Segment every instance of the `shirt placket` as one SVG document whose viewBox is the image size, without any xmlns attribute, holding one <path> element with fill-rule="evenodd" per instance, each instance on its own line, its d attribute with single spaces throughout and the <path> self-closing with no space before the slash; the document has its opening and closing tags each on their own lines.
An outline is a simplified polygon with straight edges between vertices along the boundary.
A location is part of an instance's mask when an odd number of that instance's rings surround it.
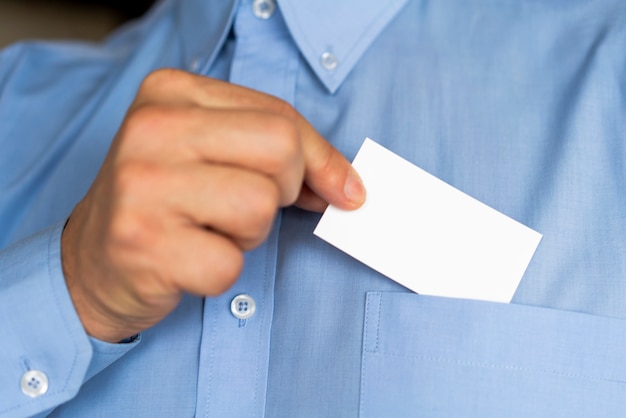
<svg viewBox="0 0 626 418">
<path fill-rule="evenodd" d="M 280 218 L 279 214 L 267 239 L 260 247 L 246 254 L 243 272 L 235 285 L 222 296 L 205 300 L 198 386 L 196 415 L 200 417 L 219 416 L 237 416 L 256 417 L 264 415 L 269 359 L 270 335 L 274 302 L 274 287 Z M 229 81 L 273 95 L 293 104 L 295 94 L 296 76 L 299 61 L 298 52 L 288 32 L 275 0 L 242 0 L 239 5 L 234 21 L 235 49 L 230 67 Z"/>
</svg>

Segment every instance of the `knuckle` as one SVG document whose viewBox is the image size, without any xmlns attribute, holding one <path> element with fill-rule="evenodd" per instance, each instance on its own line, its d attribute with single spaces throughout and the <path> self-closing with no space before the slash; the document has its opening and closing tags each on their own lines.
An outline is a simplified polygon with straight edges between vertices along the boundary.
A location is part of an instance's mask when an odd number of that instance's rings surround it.
<svg viewBox="0 0 626 418">
<path fill-rule="evenodd" d="M 296 127 L 293 123 L 286 123 L 282 122 L 276 124 L 278 146 L 281 154 L 285 159 L 290 159 L 295 157 L 301 153 L 301 145 L 299 139 L 299 134 Z"/>
<path fill-rule="evenodd" d="M 299 118 L 299 114 L 297 110 L 289 103 L 279 98 L 275 98 L 274 107 L 274 111 L 279 114 L 295 123 Z"/>
<path fill-rule="evenodd" d="M 163 176 L 162 169 L 157 162 L 134 160 L 121 162 L 117 164 L 116 169 L 113 175 L 113 192 L 123 204 L 129 200 L 136 202 L 144 198 L 146 193 L 154 190 L 154 186 L 159 184 Z"/>
<path fill-rule="evenodd" d="M 273 160 L 269 162 L 272 164 L 274 172 L 279 172 L 292 165 L 294 161 L 302 158 L 302 148 L 297 127 L 293 122 L 288 119 L 281 116 L 267 118 L 266 131 L 268 138 L 268 146 L 271 147 L 271 152 L 267 154 Z"/>
<path fill-rule="evenodd" d="M 333 162 L 333 149 L 329 146 L 322 149 L 316 159 L 309 161 L 310 169 L 316 173 L 319 177 L 328 179 L 338 177 L 338 174 L 335 166 Z"/>
<path fill-rule="evenodd" d="M 140 94 L 151 91 L 155 89 L 159 90 L 165 87 L 172 88 L 180 85 L 181 82 L 185 82 L 189 77 L 189 75 L 183 71 L 171 68 L 163 68 L 150 72 L 144 79 L 140 87 Z"/>
<path fill-rule="evenodd" d="M 209 268 L 211 276 L 215 278 L 211 289 L 209 289 L 209 295 L 215 296 L 225 292 L 230 288 L 240 275 L 243 269 L 244 261 L 243 253 L 234 245 L 221 246 L 214 261 Z"/>
<path fill-rule="evenodd" d="M 210 77 L 200 77 L 198 80 L 199 84 L 197 92 L 201 94 L 202 96 L 207 98 L 216 97 L 227 97 L 232 94 L 232 85 L 228 82 L 217 79 Z"/>
<path fill-rule="evenodd" d="M 157 238 L 158 225 L 150 220 L 150 211 L 151 203 L 154 199 L 152 193 L 157 190 L 163 176 L 162 169 L 153 163 L 131 161 L 119 164 L 113 175 L 111 189 L 112 210 L 111 215 L 111 236 L 115 242 L 133 246 L 153 243 Z"/>
<path fill-rule="evenodd" d="M 118 136 L 117 140 L 125 150 L 140 151 L 161 151 L 169 148 L 167 144 L 171 144 L 172 137 L 185 130 L 199 115 L 199 109 L 193 106 L 170 106 L 158 104 L 142 104 L 134 107 L 130 110 Z"/>
<path fill-rule="evenodd" d="M 128 254 L 128 250 L 132 250 L 145 247 L 145 246 L 155 242 L 157 236 L 155 236 L 156 228 L 151 228 L 147 220 L 142 214 L 127 208 L 119 208 L 111 217 L 109 224 L 109 230 L 107 236 L 107 241 L 110 245 L 107 246 L 109 259 L 115 259 L 124 254 Z"/>
<path fill-rule="evenodd" d="M 292 120 L 280 114 L 271 113 L 266 116 L 265 131 L 266 129 L 267 133 L 276 137 L 280 139 L 296 137 L 298 136 L 297 129 L 295 124 Z"/>
<path fill-rule="evenodd" d="M 136 106 L 129 111 L 123 127 L 123 138 L 141 138 L 147 136 L 152 136 L 160 131 L 164 122 L 168 119 L 169 115 L 167 111 L 164 107 L 150 104 Z"/>
<path fill-rule="evenodd" d="M 279 193 L 278 188 L 274 182 L 265 177 L 253 177 L 239 187 L 234 193 L 235 199 L 231 201 L 232 207 L 230 208 L 229 215 L 226 221 L 230 226 L 232 235 L 242 248 L 246 250 L 256 247 L 264 240 L 269 231 L 279 206 Z"/>
<path fill-rule="evenodd" d="M 268 225 L 272 222 L 277 210 L 279 206 L 279 191 L 275 184 L 269 180 L 263 180 L 264 184 L 260 184 L 256 187 L 251 188 L 246 204 L 248 211 L 247 217 L 249 221 L 248 227 L 251 231 L 255 231 L 253 235 L 258 235 L 261 231 L 265 231 Z"/>
</svg>

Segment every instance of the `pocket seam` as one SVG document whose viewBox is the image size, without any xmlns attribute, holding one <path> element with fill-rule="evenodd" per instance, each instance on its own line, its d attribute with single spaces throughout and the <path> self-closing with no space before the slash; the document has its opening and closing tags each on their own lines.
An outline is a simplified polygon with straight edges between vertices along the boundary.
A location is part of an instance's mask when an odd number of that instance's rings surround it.
<svg viewBox="0 0 626 418">
<path fill-rule="evenodd" d="M 366 297 L 366 305 L 364 322 L 363 347 L 363 352 L 378 353 L 379 349 L 380 324 L 381 320 L 382 294 L 379 292 L 369 292 Z M 371 349 L 370 336 L 370 326 L 369 328 L 370 318 L 375 314 L 376 320 L 375 341 L 373 350 Z M 377 300 L 376 312 L 374 313 L 372 308 L 373 304 L 372 302 L 375 297 Z"/>
</svg>

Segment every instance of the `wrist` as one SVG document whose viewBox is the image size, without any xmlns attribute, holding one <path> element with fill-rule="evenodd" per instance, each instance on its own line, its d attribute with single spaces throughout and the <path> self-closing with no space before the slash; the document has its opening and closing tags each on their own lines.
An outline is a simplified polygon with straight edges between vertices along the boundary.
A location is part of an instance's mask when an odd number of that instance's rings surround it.
<svg viewBox="0 0 626 418">
<path fill-rule="evenodd" d="M 86 333 L 92 337 L 110 343 L 117 343 L 137 336 L 139 330 L 129 328 L 123 321 L 112 319 L 116 315 L 111 315 L 93 295 L 93 290 L 80 279 L 80 263 L 78 254 L 80 245 L 77 245 L 73 230 L 77 221 L 76 217 L 72 216 L 66 221 L 61 238 L 61 259 L 62 269 L 67 289 L 76 312 Z"/>
</svg>

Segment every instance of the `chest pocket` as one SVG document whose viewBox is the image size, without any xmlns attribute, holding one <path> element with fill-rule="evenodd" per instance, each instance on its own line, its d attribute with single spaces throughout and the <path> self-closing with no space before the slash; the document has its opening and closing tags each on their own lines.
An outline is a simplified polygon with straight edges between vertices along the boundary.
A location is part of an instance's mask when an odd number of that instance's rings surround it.
<svg viewBox="0 0 626 418">
<path fill-rule="evenodd" d="M 422 416 L 435 417 L 622 417 L 626 403 L 626 321 L 577 313 L 519 305 L 431 297 L 402 293 L 369 293 L 367 297 L 362 362 L 360 417 Z"/>
</svg>

